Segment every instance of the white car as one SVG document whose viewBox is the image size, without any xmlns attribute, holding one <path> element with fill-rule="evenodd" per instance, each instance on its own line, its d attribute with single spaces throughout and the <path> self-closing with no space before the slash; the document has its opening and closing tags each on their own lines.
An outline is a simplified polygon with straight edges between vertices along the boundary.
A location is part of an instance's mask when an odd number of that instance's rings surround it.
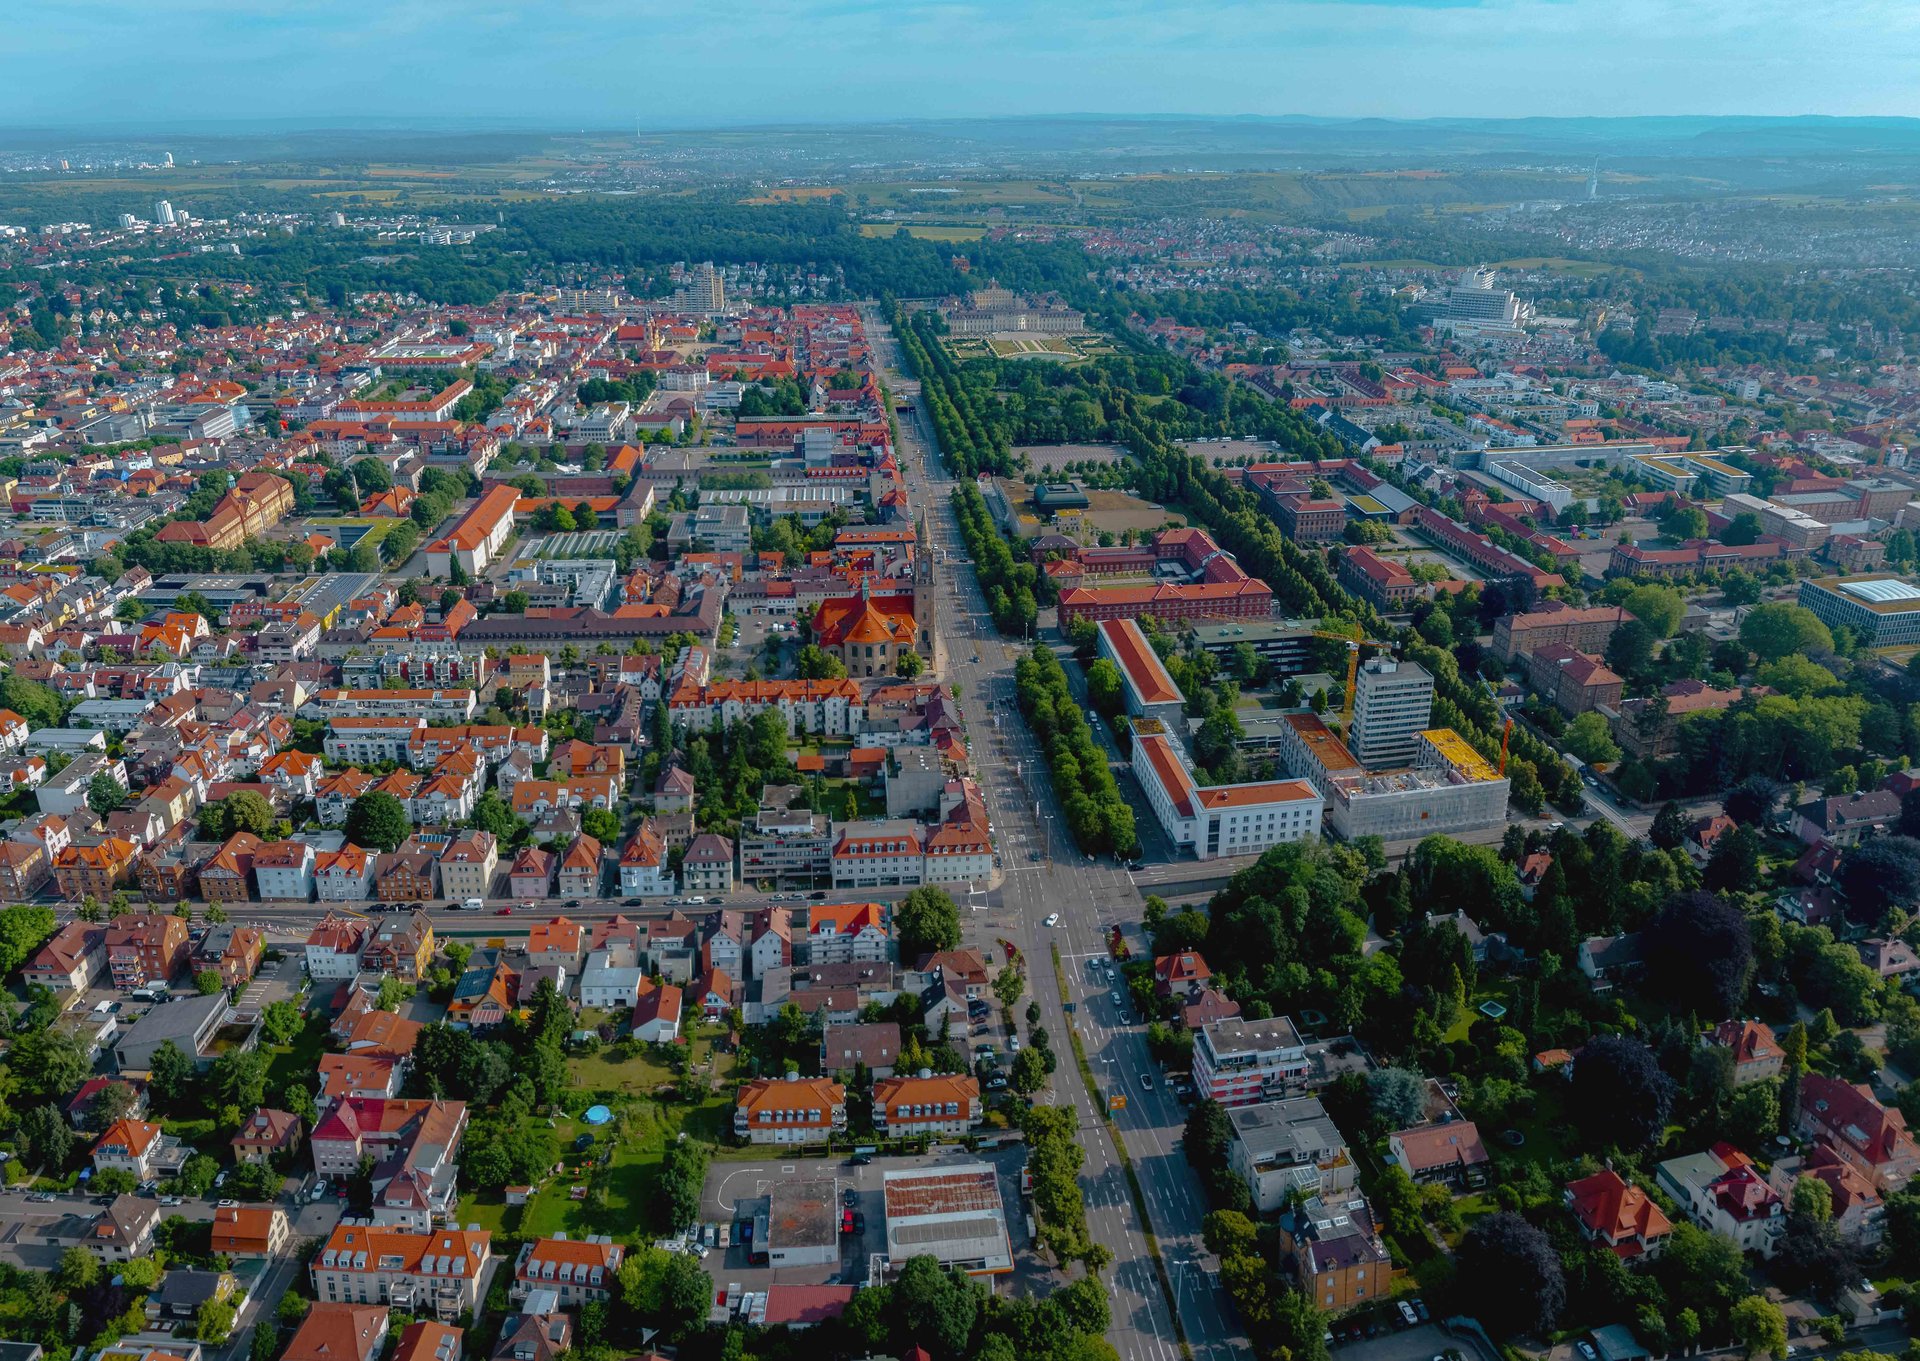
<svg viewBox="0 0 1920 1361">
<path fill-rule="evenodd" d="M 1021 1044 L 1018 1036 L 1016 1035 L 1009 1038 L 1009 1052 L 1016 1054 L 1020 1052 Z"/>
<path fill-rule="evenodd" d="M 1053 928 L 1057 927 L 1060 921 L 1060 916 L 1057 912 L 1049 915 L 1044 921 L 1044 925 L 1049 928 Z"/>
</svg>

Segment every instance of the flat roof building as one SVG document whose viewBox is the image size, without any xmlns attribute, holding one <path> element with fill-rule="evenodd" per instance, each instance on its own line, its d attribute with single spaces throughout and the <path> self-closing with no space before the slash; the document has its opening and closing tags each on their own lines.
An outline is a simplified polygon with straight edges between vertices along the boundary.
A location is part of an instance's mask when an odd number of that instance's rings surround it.
<svg viewBox="0 0 1920 1361">
<path fill-rule="evenodd" d="M 1415 753 L 1415 735 L 1430 726 L 1435 684 L 1432 674 L 1418 664 L 1377 656 L 1366 661 L 1357 671 L 1351 746 L 1361 763 L 1373 769 L 1410 764 Z"/>
<path fill-rule="evenodd" d="M 838 1213 L 834 1181 L 829 1178 L 782 1178 L 771 1183 L 765 1196 L 741 1199 L 736 1206 L 736 1219 L 752 1222 L 749 1256 L 752 1261 L 773 1267 L 819 1265 L 835 1265 L 839 1262 Z"/>
<path fill-rule="evenodd" d="M 1325 1196 L 1352 1188 L 1356 1179 L 1356 1166 L 1339 1131 L 1317 1096 L 1231 1107 L 1227 1112 L 1232 1131 L 1228 1151 L 1229 1167 L 1247 1183 L 1256 1209 L 1266 1214 L 1282 1208 L 1294 1194 Z"/>
<path fill-rule="evenodd" d="M 1798 601 L 1831 629 L 1846 627 L 1864 647 L 1909 646 L 1920 642 L 1920 587 L 1893 574 L 1871 574 L 1851 577 L 1832 577 L 1800 582 Z"/>
<path fill-rule="evenodd" d="M 998 1175 L 993 1167 L 982 1162 L 888 1171 L 883 1179 L 888 1265 L 895 1270 L 913 1256 L 932 1255 L 944 1266 L 973 1275 L 999 1275 L 1012 1271 L 1012 1250 Z"/>
</svg>

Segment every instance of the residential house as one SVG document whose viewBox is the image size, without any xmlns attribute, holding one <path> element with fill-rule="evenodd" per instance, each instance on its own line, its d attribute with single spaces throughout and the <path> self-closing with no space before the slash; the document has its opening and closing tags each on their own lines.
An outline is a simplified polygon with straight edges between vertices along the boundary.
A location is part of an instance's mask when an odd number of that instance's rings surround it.
<svg viewBox="0 0 1920 1361">
<path fill-rule="evenodd" d="M 185 920 L 170 914 L 148 913 L 123 913 L 108 924 L 104 941 L 109 971 L 114 987 L 123 990 L 140 987 L 154 982 L 169 983 L 186 967 L 190 952 L 189 930 Z"/>
<path fill-rule="evenodd" d="M 327 1054 L 321 1056 L 318 1069 L 320 1084 L 316 1099 L 323 1109 L 330 1103 L 350 1097 L 375 1098 L 390 1098 L 398 1095 L 406 1068 L 406 1062 L 391 1056 L 363 1054 Z"/>
<path fill-rule="evenodd" d="M 811 906 L 805 939 L 808 951 L 808 962 L 815 965 L 849 962 L 885 962 L 893 956 L 888 908 L 884 904 L 867 902 L 838 904 L 818 903 Z"/>
<path fill-rule="evenodd" d="M 635 1039 L 651 1043 L 670 1043 L 678 1039 L 683 1000 L 682 988 L 672 983 L 655 983 L 645 979 L 640 984 L 631 1019 L 630 1032 Z"/>
<path fill-rule="evenodd" d="M 893 1077 L 903 1040 L 898 1022 L 885 1022 L 828 1024 L 824 1027 L 821 1048 L 821 1067 L 824 1074 L 850 1075 L 863 1067 L 875 1080 Z"/>
<path fill-rule="evenodd" d="M 410 849 L 405 843 L 400 849 L 374 856 L 372 893 L 382 900 L 423 903 L 436 896 L 438 863 L 432 852 L 419 848 Z"/>
<path fill-rule="evenodd" d="M 1868 1088 L 1811 1071 L 1801 1077 L 1796 1131 L 1802 1138 L 1822 1141 L 1841 1159 L 1863 1174 L 1883 1197 L 1904 1190 L 1920 1168 L 1920 1151 L 1899 1110 L 1889 1111 L 1874 1098 Z"/>
<path fill-rule="evenodd" d="M 341 1223 L 309 1263 L 313 1288 L 318 1301 L 383 1303 L 414 1313 L 431 1313 L 443 1319 L 477 1311 L 480 1301 L 479 1288 L 488 1271 L 490 1236 L 485 1230 L 438 1229 L 426 1232 L 379 1225 Z"/>
<path fill-rule="evenodd" d="M 154 1199 L 122 1194 L 115 1196 L 111 1204 L 94 1217 L 85 1229 L 80 1244 L 106 1263 L 117 1264 L 152 1255 L 155 1231 L 160 1221 L 158 1204 Z"/>
<path fill-rule="evenodd" d="M 748 1143 L 773 1145 L 819 1143 L 846 1129 L 846 1098 L 844 1086 L 833 1082 L 790 1075 L 787 1079 L 757 1079 L 744 1084 L 737 1094 L 733 1128 L 736 1136 Z"/>
<path fill-rule="evenodd" d="M 43 844 L 36 840 L 22 841 L 12 839 L 0 843 L 0 898 L 15 902 L 29 900 L 37 896 L 52 874 L 53 863 Z"/>
<path fill-rule="evenodd" d="M 96 1172 L 123 1171 L 133 1176 L 136 1181 L 143 1181 L 165 1172 L 176 1172 L 184 1163 L 189 1152 L 175 1138 L 164 1134 L 159 1124 L 124 1117 L 110 1125 L 93 1146 L 91 1159 Z"/>
<path fill-rule="evenodd" d="M 1643 963 L 1640 937 L 1637 932 L 1614 936 L 1587 938 L 1578 947 L 1577 966 L 1590 980 L 1596 992 L 1610 992 L 1616 980 L 1637 973 Z"/>
<path fill-rule="evenodd" d="M 518 972 L 509 965 L 497 949 L 482 949 L 471 956 L 448 1004 L 446 1019 L 449 1024 L 474 1030 L 486 1030 L 505 1023 L 515 1010 L 520 980 Z"/>
<path fill-rule="evenodd" d="M 1280 1250 L 1315 1307 L 1334 1315 L 1389 1295 L 1393 1274 L 1392 1259 L 1380 1240 L 1368 1202 L 1356 1191 L 1346 1191 L 1324 1199 L 1317 1196 L 1285 1213 L 1280 1222 Z"/>
<path fill-rule="evenodd" d="M 389 1312 L 385 1304 L 363 1304 L 321 1301 L 310 1307 L 281 1355 L 281 1361 L 380 1361 L 389 1332 Z M 460 1361 L 457 1354 L 447 1361 Z"/>
<path fill-rule="evenodd" d="M 1825 1143 L 1816 1142 L 1804 1157 L 1786 1157 L 1773 1164 L 1768 1181 L 1790 1206 L 1793 1189 L 1802 1176 L 1825 1183 L 1831 1195 L 1833 1225 L 1843 1241 L 1869 1251 L 1880 1243 L 1884 1235 L 1885 1200 L 1867 1177 Z"/>
<path fill-rule="evenodd" d="M 56 888 L 61 897 L 69 901 L 78 901 L 89 896 L 101 901 L 110 898 L 133 873 L 139 851 L 133 843 L 117 836 L 108 836 L 95 845 L 69 845 L 55 856 L 53 865 Z"/>
<path fill-rule="evenodd" d="M 580 1003 L 583 1008 L 629 1013 L 639 996 L 640 985 L 647 977 L 647 971 L 637 964 L 637 952 L 629 945 L 611 949 L 595 950 L 589 954 L 580 976 Z"/>
<path fill-rule="evenodd" d="M 603 847 L 597 839 L 583 832 L 575 838 L 562 855 L 558 870 L 558 894 L 564 898 L 593 899 L 601 896 L 602 861 Z"/>
<path fill-rule="evenodd" d="M 744 1001 L 744 988 L 720 968 L 707 968 L 693 976 L 686 986 L 685 995 L 705 1023 L 712 1025 L 727 1023 L 732 1013 L 741 1009 Z"/>
<path fill-rule="evenodd" d="M 673 893 L 673 880 L 669 870 L 669 859 L 665 845 L 654 826 L 653 820 L 648 818 L 638 827 L 621 852 L 618 867 L 620 893 L 630 896 L 665 896 Z"/>
<path fill-rule="evenodd" d="M 425 978 L 435 952 L 435 935 L 431 917 L 424 911 L 412 910 L 385 917 L 374 930 L 362 954 L 361 965 L 363 970 L 392 976 L 406 982 L 417 982 Z"/>
<path fill-rule="evenodd" d="M 236 1163 L 286 1165 L 301 1146 L 304 1136 L 304 1125 L 298 1116 L 282 1110 L 259 1107 L 242 1124 L 240 1130 L 230 1141 Z"/>
<path fill-rule="evenodd" d="M 735 887 L 735 848 L 731 839 L 712 833 L 700 833 L 688 844 L 683 854 L 681 869 L 682 886 L 687 893 L 705 895 L 731 893 Z"/>
<path fill-rule="evenodd" d="M 229 922 L 210 924 L 192 952 L 192 964 L 195 970 L 209 969 L 218 972 L 224 986 L 230 988 L 244 985 L 252 979 L 264 955 L 265 943 L 264 931 L 252 926 Z"/>
<path fill-rule="evenodd" d="M 1751 1020 L 1728 1020 L 1715 1027 L 1704 1039 L 1708 1046 L 1727 1050 L 1732 1056 L 1732 1081 L 1735 1087 L 1780 1077 L 1783 1066 L 1783 1052 L 1771 1028 L 1762 1022 Z"/>
<path fill-rule="evenodd" d="M 344 902 L 363 901 L 371 896 L 374 881 L 376 853 L 348 843 L 337 850 L 317 853 L 313 861 L 313 879 L 322 902 Z M 256 874 L 260 864 L 256 859 Z"/>
<path fill-rule="evenodd" d="M 792 915 L 789 909 L 779 907 L 768 907 L 754 913 L 747 929 L 746 954 L 750 975 L 757 978 L 776 968 L 790 967 L 794 961 L 792 938 Z"/>
<path fill-rule="evenodd" d="M 431 1320 L 415 1320 L 403 1330 L 389 1361 L 462 1361 L 464 1330 Z"/>
<path fill-rule="evenodd" d="M 1847 795 L 1817 798 L 1795 808 L 1792 814 L 1793 832 L 1808 846 L 1824 840 L 1837 845 L 1855 845 L 1865 836 L 1883 833 L 1898 824 L 1902 803 L 1900 796 L 1885 788 Z"/>
<path fill-rule="evenodd" d="M 1490 1166 L 1490 1157 L 1474 1122 L 1456 1119 L 1394 1132 L 1388 1136 L 1388 1156 L 1417 1183 L 1437 1182 L 1459 1189 L 1481 1185 L 1486 1179 Z"/>
<path fill-rule="evenodd" d="M 1730 1238 L 1742 1250 L 1771 1258 L 1785 1229 L 1785 1201 L 1761 1176 L 1748 1155 L 1721 1142 L 1708 1151 L 1661 1162 L 1656 1180 L 1697 1226 Z"/>
<path fill-rule="evenodd" d="M 545 922 L 537 923 L 530 927 L 525 951 L 529 964 L 536 967 L 550 965 L 563 968 L 571 974 L 579 973 L 584 954 L 587 934 L 581 925 L 564 916 L 557 916 Z"/>
<path fill-rule="evenodd" d="M 212 1226 L 211 1252 L 229 1257 L 276 1257 L 282 1255 L 291 1243 L 291 1228 L 285 1211 L 278 1206 L 242 1205 L 216 1208 Z"/>
<path fill-rule="evenodd" d="M 349 981 L 361 973 L 361 960 L 370 931 L 366 922 L 328 912 L 308 937 L 304 948 L 308 975 L 315 983 Z"/>
<path fill-rule="evenodd" d="M 456 835 L 441 852 L 438 866 L 442 893 L 450 900 L 491 897 L 492 884 L 499 862 L 497 839 L 491 833 L 481 830 L 471 830 Z"/>
<path fill-rule="evenodd" d="M 1212 974 L 1203 957 L 1196 951 L 1190 950 L 1155 958 L 1154 963 L 1154 984 L 1156 994 L 1163 998 L 1178 996 L 1185 997 L 1196 993 L 1210 981 Z"/>
<path fill-rule="evenodd" d="M 256 856 L 267 844 L 251 833 L 242 831 L 232 835 L 199 870 L 200 895 L 209 903 L 242 903 L 252 901 L 254 894 L 253 868 Z"/>
<path fill-rule="evenodd" d="M 509 870 L 509 879 L 513 897 L 526 899 L 538 899 L 552 896 L 558 857 L 549 852 L 527 845 L 516 855 Z"/>
<path fill-rule="evenodd" d="M 59 992 L 83 992 L 96 985 L 107 970 L 106 928 L 98 924 L 75 920 L 64 925 L 38 950 L 22 971 L 23 984 L 44 986 Z"/>
<path fill-rule="evenodd" d="M 315 883 L 314 875 L 316 855 L 313 846 L 303 841 L 289 840 L 260 846 L 254 851 L 252 865 L 260 900 L 306 902 L 313 900 Z"/>
<path fill-rule="evenodd" d="M 1673 1229 L 1670 1221 L 1645 1190 L 1624 1180 L 1611 1168 L 1566 1184 L 1564 1197 L 1585 1240 L 1604 1245 L 1624 1261 L 1652 1260 L 1658 1257 Z"/>
</svg>

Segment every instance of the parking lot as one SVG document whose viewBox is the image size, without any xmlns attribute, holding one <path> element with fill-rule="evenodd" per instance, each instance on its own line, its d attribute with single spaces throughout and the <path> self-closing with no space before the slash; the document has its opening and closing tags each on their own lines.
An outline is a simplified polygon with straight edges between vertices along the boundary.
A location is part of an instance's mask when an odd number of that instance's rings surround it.
<svg viewBox="0 0 1920 1361">
<path fill-rule="evenodd" d="M 1333 1353 L 1343 1361 L 1430 1361 L 1450 1355 L 1470 1361 L 1500 1361 L 1499 1357 L 1485 1355 L 1476 1340 L 1466 1335 L 1456 1336 L 1439 1324 L 1431 1322 L 1400 1331 L 1388 1331 L 1377 1337 L 1366 1338 L 1336 1346 Z"/>
<path fill-rule="evenodd" d="M 876 1157 L 862 1166 L 844 1159 L 778 1158 L 756 1163 L 714 1162 L 702 1193 L 701 1222 L 729 1225 L 731 1242 L 726 1249 L 713 1248 L 701 1265 L 718 1284 L 737 1283 L 746 1291 L 764 1290 L 770 1284 L 866 1283 L 873 1258 L 886 1252 L 883 1180 L 886 1171 L 967 1162 L 986 1162 L 994 1167 L 999 1178 L 1003 1211 L 1016 1260 L 1011 1289 L 1018 1294 L 1042 1294 L 1058 1286 L 1061 1278 L 1033 1255 L 1018 1181 L 1027 1153 L 1018 1143 L 969 1153 L 957 1148 L 923 1157 Z M 840 1233 L 838 1264 L 771 1268 L 750 1263 L 734 1217 L 737 1203 L 765 1195 L 777 1181 L 831 1179 L 833 1187 L 833 1213 L 838 1223 L 844 1209 L 852 1209 L 865 1221 L 861 1233 Z"/>
</svg>

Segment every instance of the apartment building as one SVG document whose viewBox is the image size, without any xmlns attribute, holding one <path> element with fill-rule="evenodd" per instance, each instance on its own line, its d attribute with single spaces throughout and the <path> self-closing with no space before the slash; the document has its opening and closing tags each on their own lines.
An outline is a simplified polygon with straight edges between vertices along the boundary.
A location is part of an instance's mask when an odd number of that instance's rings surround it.
<svg viewBox="0 0 1920 1361">
<path fill-rule="evenodd" d="M 324 1303 L 383 1304 L 444 1319 L 479 1309 L 479 1290 L 490 1252 L 490 1236 L 486 1231 L 445 1229 L 423 1232 L 386 1226 L 341 1223 L 309 1264 L 315 1298 Z"/>
<path fill-rule="evenodd" d="M 831 880 L 833 840 L 831 822 L 826 816 L 812 813 L 804 804 L 804 790 L 799 786 L 766 786 L 762 791 L 758 808 L 751 823 L 740 831 L 740 879 L 747 884 L 771 883 L 776 889 L 810 889 Z"/>
<path fill-rule="evenodd" d="M 1204 1025 L 1196 1033 L 1192 1059 L 1194 1085 L 1200 1096 L 1231 1107 L 1274 1098 L 1300 1085 L 1311 1071 L 1305 1045 L 1290 1018 L 1275 1017 L 1258 1020 L 1235 1018 Z"/>
<path fill-rule="evenodd" d="M 895 1076 L 875 1082 L 873 1092 L 873 1120 L 876 1132 L 888 1137 L 909 1137 L 918 1134 L 956 1136 L 968 1134 L 984 1116 L 978 1080 L 970 1076 L 938 1075 L 930 1076 Z"/>
<path fill-rule="evenodd" d="M 470 897 L 485 898 L 489 896 L 499 862 L 497 841 L 492 833 L 480 830 L 460 832 L 441 852 L 438 865 L 442 893 L 449 899 L 459 901 Z"/>
<path fill-rule="evenodd" d="M 541 1289 L 552 1291 L 564 1309 L 609 1299 L 626 1248 L 603 1235 L 577 1239 L 560 1234 L 525 1243 L 516 1258 L 510 1296 L 516 1302 L 525 1300 L 531 1291 Z"/>
<path fill-rule="evenodd" d="M 107 927 L 104 940 L 108 968 L 114 987 L 123 990 L 139 987 L 155 982 L 168 983 L 186 967 L 190 951 L 188 924 L 180 917 L 150 913 L 127 913 L 115 918 Z"/>
<path fill-rule="evenodd" d="M 839 1083 L 790 1075 L 785 1080 L 759 1079 L 743 1085 L 738 1094 L 734 1119 L 734 1135 L 747 1143 L 778 1145 L 825 1142 L 832 1134 L 845 1132 L 847 1119 L 845 1088 Z"/>
<path fill-rule="evenodd" d="M 1358 1172 L 1339 1131 L 1317 1097 L 1309 1096 L 1230 1107 L 1227 1112 L 1231 1130 L 1227 1165 L 1247 1184 L 1256 1209 L 1265 1214 L 1280 1210 L 1297 1195 L 1330 1197 L 1353 1188 Z"/>
</svg>

